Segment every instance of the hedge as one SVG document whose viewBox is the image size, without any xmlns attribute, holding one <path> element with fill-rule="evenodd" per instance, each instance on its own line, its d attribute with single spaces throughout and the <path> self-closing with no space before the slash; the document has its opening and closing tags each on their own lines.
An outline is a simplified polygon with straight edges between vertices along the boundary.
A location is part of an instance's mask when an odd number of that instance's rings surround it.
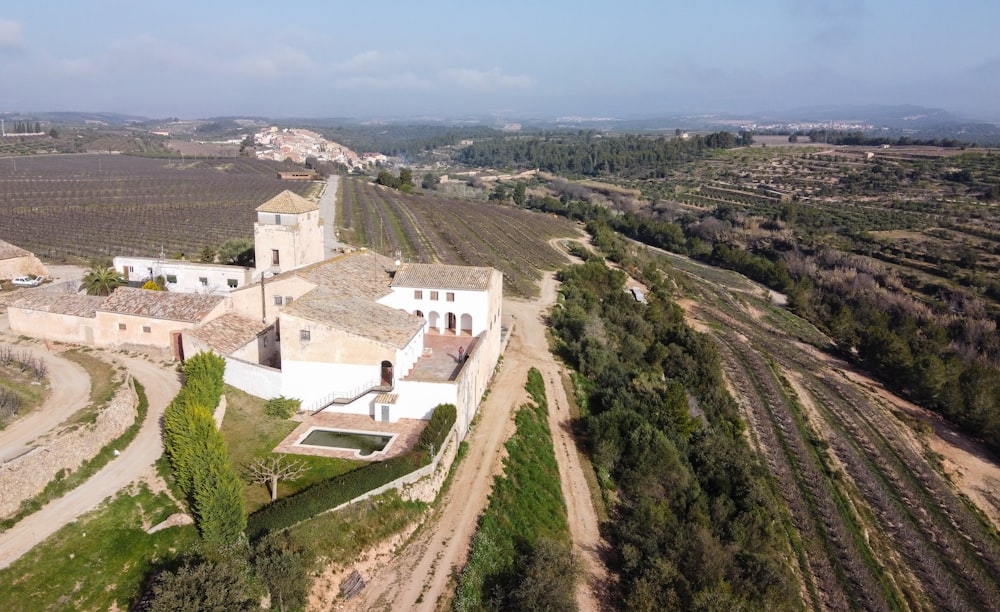
<svg viewBox="0 0 1000 612">
<path fill-rule="evenodd" d="M 341 505 L 425 466 L 433 459 L 427 451 L 432 447 L 437 451 L 444 445 L 456 419 L 456 407 L 450 404 L 442 404 L 435 408 L 432 417 L 419 437 L 414 449 L 405 455 L 370 464 L 353 471 L 319 483 L 292 496 L 280 499 L 266 506 L 249 517 L 247 529 L 250 539 L 255 540 L 268 533 L 285 529 Z"/>
</svg>

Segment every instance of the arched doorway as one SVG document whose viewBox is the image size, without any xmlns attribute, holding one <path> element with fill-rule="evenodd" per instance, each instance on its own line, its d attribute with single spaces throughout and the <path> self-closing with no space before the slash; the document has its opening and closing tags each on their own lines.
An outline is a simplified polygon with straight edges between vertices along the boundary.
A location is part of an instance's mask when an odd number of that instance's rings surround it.
<svg viewBox="0 0 1000 612">
<path fill-rule="evenodd" d="M 456 334 L 457 319 L 454 313 L 450 312 L 446 314 L 446 330 Z"/>
<path fill-rule="evenodd" d="M 440 320 L 439 322 L 440 317 L 437 311 L 433 311 L 429 313 L 429 328 L 435 332 L 439 332 Z"/>
<path fill-rule="evenodd" d="M 472 335 L 472 319 L 471 315 L 467 314 L 463 314 L 461 317 L 461 331 Z"/>
<path fill-rule="evenodd" d="M 393 385 L 393 366 L 391 362 L 387 361 L 381 361 L 381 386 L 392 387 Z"/>
<path fill-rule="evenodd" d="M 414 315 L 420 317 L 420 318 L 424 318 L 424 315 L 422 311 L 420 310 L 415 310 L 414 313 Z"/>
</svg>

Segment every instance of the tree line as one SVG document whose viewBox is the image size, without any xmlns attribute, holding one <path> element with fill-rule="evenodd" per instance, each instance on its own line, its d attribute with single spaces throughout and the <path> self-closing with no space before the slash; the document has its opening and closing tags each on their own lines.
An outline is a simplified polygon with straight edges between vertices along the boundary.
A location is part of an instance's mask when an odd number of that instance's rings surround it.
<svg viewBox="0 0 1000 612">
<path fill-rule="evenodd" d="M 753 137 L 748 131 L 735 136 L 732 132 L 718 132 L 684 139 L 635 135 L 609 136 L 588 131 L 569 134 L 558 132 L 529 137 L 500 136 L 476 141 L 455 154 L 454 161 L 476 167 L 537 168 L 556 174 L 584 176 L 609 176 L 633 178 L 663 178 L 666 166 L 701 157 L 714 150 L 731 148 L 751 144 Z"/>
<path fill-rule="evenodd" d="M 585 415 L 581 423 L 598 479 L 613 505 L 609 536 L 615 547 L 621 580 L 621 606 L 628 610 L 701 609 L 795 609 L 799 600 L 775 519 L 781 513 L 769 490 L 766 470 L 748 446 L 736 404 L 724 387 L 718 355 L 712 341 L 685 325 L 682 310 L 669 298 L 669 288 L 655 266 L 641 266 L 635 272 L 649 288 L 645 305 L 625 291 L 625 273 L 609 269 L 601 259 L 594 257 L 560 272 L 561 299 L 550 317 L 562 356 L 580 374 L 575 379 Z M 617 248 L 615 234 L 606 227 L 595 235 L 597 246 Z"/>
<path fill-rule="evenodd" d="M 37 121 L 33 123 L 30 121 L 16 121 L 11 124 L 7 124 L 13 126 L 6 129 L 12 130 L 6 133 L 9 134 L 41 134 L 42 132 L 41 124 Z"/>
</svg>

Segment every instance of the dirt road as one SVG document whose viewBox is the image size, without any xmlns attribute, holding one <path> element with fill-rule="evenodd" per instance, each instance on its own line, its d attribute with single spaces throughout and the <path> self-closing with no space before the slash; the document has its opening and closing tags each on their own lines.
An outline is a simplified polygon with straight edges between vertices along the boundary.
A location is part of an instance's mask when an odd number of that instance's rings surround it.
<svg viewBox="0 0 1000 612">
<path fill-rule="evenodd" d="M 122 450 L 120 456 L 114 459 L 84 484 L 59 499 L 53 501 L 0 535 L 0 569 L 8 566 L 26 552 L 124 487 L 142 477 L 162 453 L 160 420 L 167 405 L 181 388 L 177 372 L 138 358 L 115 354 L 113 358 L 125 365 L 128 371 L 143 385 L 149 401 L 149 410 L 138 435 L 128 447 Z"/>
<path fill-rule="evenodd" d="M 34 356 L 42 359 L 48 368 L 47 376 L 51 386 L 51 394 L 43 404 L 21 418 L 9 424 L 0 434 L 0 462 L 8 461 L 31 449 L 30 443 L 59 425 L 63 420 L 86 406 L 89 401 L 90 381 L 88 374 L 81 366 L 54 353 L 46 351 L 43 345 L 22 346 L 15 347 L 17 355 L 23 350 L 29 350 Z M 0 335 L 0 342 L 8 340 Z"/>
<path fill-rule="evenodd" d="M 504 311 L 516 318 L 516 325 L 504 357 L 503 367 L 482 407 L 480 420 L 467 439 L 470 451 L 457 469 L 449 489 L 415 541 L 409 544 L 385 567 L 364 576 L 369 584 L 357 599 L 348 603 L 344 609 L 363 610 L 435 610 L 450 599 L 454 574 L 464 566 L 479 517 L 487 503 L 493 475 L 501 473 L 504 443 L 513 431 L 512 410 L 528 399 L 524 386 L 529 368 L 538 367 L 545 379 L 551 414 L 550 419 L 575 548 L 583 559 L 588 577 L 578 590 L 577 597 L 582 610 L 599 610 L 594 594 L 606 581 L 598 553 L 601 549 L 597 520 L 570 433 L 566 398 L 559 375 L 559 368 L 549 353 L 542 316 L 555 301 L 555 279 L 550 273 L 542 282 L 542 297 L 535 301 L 505 300 Z"/>
</svg>

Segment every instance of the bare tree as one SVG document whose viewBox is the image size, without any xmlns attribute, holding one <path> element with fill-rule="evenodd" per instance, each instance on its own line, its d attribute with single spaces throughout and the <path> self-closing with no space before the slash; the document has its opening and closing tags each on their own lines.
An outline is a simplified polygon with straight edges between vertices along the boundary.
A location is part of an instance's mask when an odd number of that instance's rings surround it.
<svg viewBox="0 0 1000 612">
<path fill-rule="evenodd" d="M 271 502 L 277 499 L 277 487 L 280 480 L 287 480 L 296 478 L 304 473 L 307 469 L 305 464 L 299 460 L 288 461 L 283 457 L 272 455 L 264 458 L 258 457 L 244 467 L 245 478 L 250 482 L 268 485 L 271 492 Z"/>
<path fill-rule="evenodd" d="M 9 366 L 14 359 L 14 351 L 12 346 L 7 344 L 0 344 L 0 363 L 5 366 Z"/>
<path fill-rule="evenodd" d="M 48 365 L 44 360 L 40 358 L 36 358 L 33 364 L 33 373 L 35 381 L 38 382 L 42 381 L 48 374 Z"/>
<path fill-rule="evenodd" d="M 19 354 L 17 359 L 19 366 L 19 372 L 23 373 L 24 372 L 31 367 L 31 363 L 33 359 L 32 354 L 27 349 L 23 349 Z"/>
</svg>

